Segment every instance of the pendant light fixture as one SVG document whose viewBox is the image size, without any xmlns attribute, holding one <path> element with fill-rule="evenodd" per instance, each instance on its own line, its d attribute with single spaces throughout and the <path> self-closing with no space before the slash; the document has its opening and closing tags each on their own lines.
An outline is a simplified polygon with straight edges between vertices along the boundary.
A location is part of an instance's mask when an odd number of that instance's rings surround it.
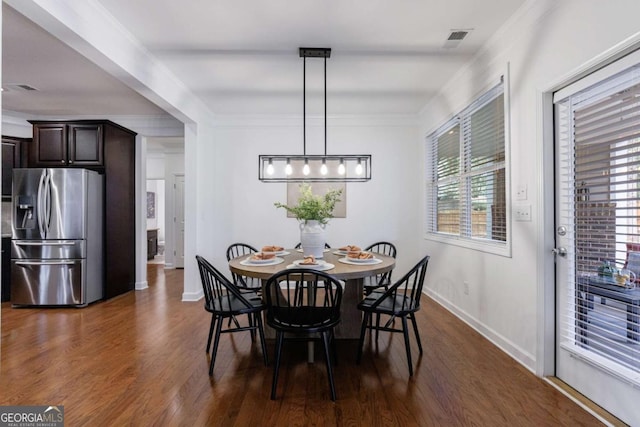
<svg viewBox="0 0 640 427">
<path fill-rule="evenodd" d="M 327 155 L 327 76 L 326 62 L 331 53 L 331 48 L 299 48 L 299 54 L 303 59 L 303 154 L 285 154 L 259 155 L 259 180 L 265 182 L 363 182 L 371 179 L 371 154 L 353 154 Z M 324 58 L 324 155 L 308 155 L 306 151 L 306 58 Z"/>
</svg>

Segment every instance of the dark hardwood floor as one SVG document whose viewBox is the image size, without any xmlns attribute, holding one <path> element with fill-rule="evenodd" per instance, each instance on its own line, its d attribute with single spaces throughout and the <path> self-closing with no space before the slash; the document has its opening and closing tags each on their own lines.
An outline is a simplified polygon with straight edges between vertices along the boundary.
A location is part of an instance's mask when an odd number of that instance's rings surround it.
<svg viewBox="0 0 640 427">
<path fill-rule="evenodd" d="M 291 426 L 295 425 L 404 426 L 555 426 L 600 425 L 598 421 L 544 381 L 535 376 L 426 296 L 418 320 L 425 352 L 421 358 L 413 341 L 415 376 L 409 379 L 402 335 L 381 334 L 377 345 L 366 344 L 362 365 L 355 365 L 356 343 L 338 342 L 339 365 L 335 367 L 337 402 L 331 402 L 320 345 L 316 346 L 316 364 L 306 364 L 305 343 L 286 343 L 276 402 L 269 400 L 272 366 L 264 367 L 258 342 L 252 345 L 249 333 L 223 334 L 213 378 L 208 377 L 208 355 L 204 352 L 210 318 L 200 303 L 181 303 L 182 270 L 162 270 L 163 265 L 148 265 L 150 287 L 81 309 L 15 309 L 3 302 L 1 314 L 0 405 L 64 405 L 66 426 L 138 425 L 201 426 Z M 269 344 L 269 357 L 273 361 L 273 346 Z"/>
</svg>

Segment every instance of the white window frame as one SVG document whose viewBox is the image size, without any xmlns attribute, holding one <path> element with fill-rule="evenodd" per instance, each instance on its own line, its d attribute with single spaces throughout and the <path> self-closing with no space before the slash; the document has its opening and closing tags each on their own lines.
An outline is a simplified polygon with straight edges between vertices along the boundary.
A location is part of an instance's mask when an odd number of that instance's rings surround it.
<svg viewBox="0 0 640 427">
<path fill-rule="evenodd" d="M 493 83 L 489 88 L 485 90 L 457 114 L 426 136 L 425 141 L 426 162 L 425 175 L 426 192 L 425 239 L 468 248 L 507 257 L 511 257 L 511 228 L 510 167 L 510 123 L 509 80 L 508 69 L 498 84 Z M 471 114 L 500 95 L 499 85 L 504 98 L 504 142 L 505 156 L 504 171 L 505 175 L 506 231 L 506 241 L 500 241 L 473 237 L 470 235 L 454 234 L 439 232 L 435 229 L 437 218 L 437 205 L 433 173 L 434 162 L 431 157 L 434 150 L 434 144 L 439 136 L 453 127 L 458 123 L 462 127 L 463 120 L 467 119 Z M 470 174 L 460 171 L 458 179 L 465 179 Z M 471 227 L 471 217 L 464 213 L 468 227 Z M 461 147 L 461 168 L 464 161 Z M 471 206 L 470 193 L 467 205 Z M 491 92 L 496 92 L 491 96 Z"/>
</svg>

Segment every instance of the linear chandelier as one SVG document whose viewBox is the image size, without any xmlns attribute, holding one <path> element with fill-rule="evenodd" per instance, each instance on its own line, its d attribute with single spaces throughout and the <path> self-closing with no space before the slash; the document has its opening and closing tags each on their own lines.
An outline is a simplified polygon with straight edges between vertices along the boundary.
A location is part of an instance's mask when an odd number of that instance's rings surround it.
<svg viewBox="0 0 640 427">
<path fill-rule="evenodd" d="M 371 154 L 349 154 L 327 155 L 327 108 L 326 61 L 330 56 L 331 48 L 306 48 L 300 47 L 299 54 L 303 59 L 303 154 L 283 154 L 259 155 L 259 180 L 265 182 L 363 182 L 371 179 Z M 324 155 L 307 155 L 306 149 L 306 58 L 324 58 Z"/>
</svg>

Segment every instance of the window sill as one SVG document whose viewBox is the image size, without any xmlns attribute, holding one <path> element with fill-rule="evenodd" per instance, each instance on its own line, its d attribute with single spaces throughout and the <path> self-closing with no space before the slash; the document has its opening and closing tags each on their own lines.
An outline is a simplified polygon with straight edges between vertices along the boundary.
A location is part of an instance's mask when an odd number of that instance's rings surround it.
<svg viewBox="0 0 640 427">
<path fill-rule="evenodd" d="M 509 241 L 505 242 L 495 242 L 484 240 L 463 238 L 458 236 L 439 233 L 426 233 L 424 237 L 425 239 L 441 243 L 454 245 L 478 251 L 497 255 L 505 257 L 511 257 L 511 245 Z"/>
</svg>

